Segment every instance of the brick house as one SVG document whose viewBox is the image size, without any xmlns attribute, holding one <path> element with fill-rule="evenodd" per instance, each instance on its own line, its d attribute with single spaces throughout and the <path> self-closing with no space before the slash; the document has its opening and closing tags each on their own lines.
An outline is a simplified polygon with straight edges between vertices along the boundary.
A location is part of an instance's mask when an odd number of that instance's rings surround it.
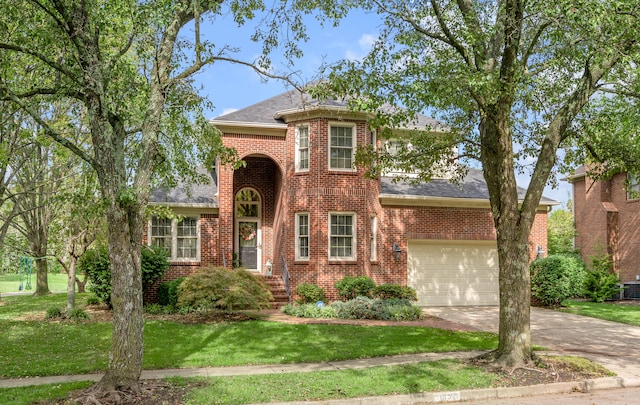
<svg viewBox="0 0 640 405">
<path fill-rule="evenodd" d="M 637 193 L 640 189 L 638 177 L 630 176 L 629 190 L 626 185 L 627 173 L 616 174 L 610 180 L 600 181 L 594 181 L 588 177 L 584 167 L 580 167 L 569 179 L 573 188 L 574 212 L 574 219 L 576 230 L 575 245 L 582 255 L 585 261 L 589 262 L 591 256 L 606 253 L 610 255 L 613 261 L 614 270 L 618 272 L 622 282 L 634 282 L 640 278 L 640 222 L 640 200 Z"/>
<path fill-rule="evenodd" d="M 210 123 L 220 130 L 224 144 L 235 149 L 247 165 L 239 170 L 217 165 L 210 173 L 211 185 L 193 188 L 189 198 L 182 188 L 155 191 L 151 203 L 168 205 L 186 218 L 179 222 L 152 217 L 147 231 L 153 243 L 171 247 L 172 263 L 165 280 L 188 274 L 197 266 L 213 265 L 230 267 L 235 259 L 244 267 L 275 280 L 283 280 L 292 295 L 301 282 L 314 283 L 324 288 L 330 298 L 336 298 L 335 283 L 346 275 L 368 275 L 378 283 L 398 283 L 416 288 L 420 305 L 475 305 L 498 304 L 498 263 L 494 228 L 490 212 L 487 188 L 480 171 L 471 169 L 460 188 L 443 178 L 415 186 L 407 182 L 393 182 L 393 172 L 374 180 L 365 176 L 365 170 L 352 165 L 357 145 L 372 144 L 382 148 L 385 144 L 368 125 L 366 114 L 350 112 L 342 102 L 319 103 L 292 90 L 251 106 L 213 119 Z M 530 239 L 531 258 L 547 248 L 547 210 L 554 202 L 545 198 L 539 208 Z M 429 125 L 437 131 L 441 124 L 426 117 L 421 117 L 418 126 Z"/>
</svg>

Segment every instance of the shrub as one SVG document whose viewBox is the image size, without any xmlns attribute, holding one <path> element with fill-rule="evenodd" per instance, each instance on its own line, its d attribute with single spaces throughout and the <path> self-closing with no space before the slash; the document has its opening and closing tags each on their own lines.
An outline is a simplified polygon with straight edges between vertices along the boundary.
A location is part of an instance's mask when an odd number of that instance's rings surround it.
<svg viewBox="0 0 640 405">
<path fill-rule="evenodd" d="M 587 273 L 583 292 L 585 297 L 595 302 L 602 302 L 615 296 L 621 292 L 620 279 L 616 273 L 611 272 L 612 264 L 610 256 L 606 255 L 598 255 L 591 258 L 591 268 Z"/>
<path fill-rule="evenodd" d="M 388 299 L 405 299 L 413 301 L 417 301 L 417 296 L 416 292 L 413 288 L 396 284 L 381 284 L 383 285 L 376 286 L 373 290 L 372 296 L 375 298 Z"/>
<path fill-rule="evenodd" d="M 108 250 L 106 246 L 100 246 L 100 247 L 88 250 L 80 259 L 78 265 L 79 270 L 86 273 L 91 283 L 89 290 L 95 293 L 100 300 L 112 308 L 111 299 L 111 276 Z M 141 251 L 141 260 L 142 282 L 143 288 L 148 286 L 164 274 L 169 265 L 167 258 L 167 254 L 165 250 L 157 247 L 153 248 L 143 247 Z"/>
<path fill-rule="evenodd" d="M 573 255 L 553 255 L 545 258 L 535 260 L 531 265 L 530 269 L 531 273 L 531 283 L 532 295 L 540 300 L 543 305 L 560 305 L 563 300 L 581 295 L 582 293 L 585 280 L 585 269 L 584 264 L 580 259 Z"/>
<path fill-rule="evenodd" d="M 317 306 L 316 304 L 308 303 L 307 304 L 297 305 L 288 304 L 283 307 L 282 311 L 286 314 L 293 316 L 305 318 L 337 318 L 338 316 L 336 309 L 330 305 Z"/>
<path fill-rule="evenodd" d="M 373 299 L 363 296 L 359 296 L 353 299 L 343 302 L 335 302 L 332 304 L 336 310 L 339 318 L 348 319 L 375 319 L 386 320 L 390 319 L 389 314 L 384 305 L 382 299 Z"/>
<path fill-rule="evenodd" d="M 185 278 L 181 277 L 174 280 L 164 282 L 159 285 L 158 292 L 158 304 L 165 306 L 169 306 L 176 307 L 178 299 L 178 286 L 182 283 Z"/>
<path fill-rule="evenodd" d="M 302 283 L 297 286 L 296 291 L 297 295 L 301 297 L 299 301 L 300 304 L 313 303 L 325 300 L 325 293 L 324 289 L 314 284 L 308 283 Z"/>
<path fill-rule="evenodd" d="M 96 305 L 100 304 L 101 300 L 97 296 L 92 294 L 86 297 L 86 304 L 89 305 Z"/>
<path fill-rule="evenodd" d="M 45 314 L 45 319 L 52 319 L 61 318 L 62 316 L 62 312 L 60 308 L 56 307 L 48 307 Z"/>
<path fill-rule="evenodd" d="M 409 303 L 405 304 L 389 304 L 385 303 L 385 307 L 389 313 L 390 319 L 397 321 L 409 321 L 422 319 L 423 315 L 422 308 L 416 306 Z"/>
<path fill-rule="evenodd" d="M 168 257 L 168 252 L 164 248 L 158 247 L 151 247 L 143 246 L 141 252 L 141 265 L 143 289 L 150 286 L 165 273 L 169 266 Z"/>
<path fill-rule="evenodd" d="M 90 317 L 85 310 L 84 310 L 80 308 L 75 308 L 67 314 L 67 318 L 75 321 L 79 321 L 88 320 Z"/>
<path fill-rule="evenodd" d="M 245 269 L 230 269 L 215 267 L 198 269 L 193 275 L 186 277 L 178 287 L 178 304 L 179 308 L 188 307 L 199 309 L 211 309 L 216 308 L 226 310 L 249 309 L 259 309 L 269 307 L 272 296 L 265 282 Z"/>
<path fill-rule="evenodd" d="M 108 251 L 106 246 L 100 246 L 93 249 L 87 250 L 84 255 L 79 258 L 78 265 L 78 270 L 88 275 L 90 282 L 89 290 L 93 292 L 100 300 L 112 308 L 111 301 L 111 280 L 110 265 L 108 255 Z"/>
<path fill-rule="evenodd" d="M 376 286 L 374 281 L 370 278 L 366 276 L 346 276 L 335 284 L 335 287 L 338 291 L 340 297 L 346 300 L 352 300 L 359 296 L 362 296 L 371 298 L 372 291 Z"/>
</svg>

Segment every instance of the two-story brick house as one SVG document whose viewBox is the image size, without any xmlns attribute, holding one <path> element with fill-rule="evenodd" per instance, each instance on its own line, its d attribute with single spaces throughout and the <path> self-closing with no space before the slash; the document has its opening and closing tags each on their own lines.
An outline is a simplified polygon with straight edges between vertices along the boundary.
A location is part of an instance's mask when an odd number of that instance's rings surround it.
<svg viewBox="0 0 640 405">
<path fill-rule="evenodd" d="M 609 254 L 613 262 L 613 270 L 618 272 L 622 282 L 635 282 L 640 276 L 640 201 L 638 193 L 640 189 L 638 177 L 630 176 L 627 184 L 627 173 L 618 173 L 608 180 L 600 181 L 595 181 L 588 176 L 584 167 L 579 167 L 569 179 L 573 186 L 574 218 L 576 230 L 575 245 L 587 263 L 593 255 Z"/>
<path fill-rule="evenodd" d="M 398 283 L 416 288 L 420 305 L 475 305 L 498 304 L 498 263 L 494 228 L 490 212 L 487 188 L 481 173 L 472 169 L 459 188 L 443 178 L 415 186 L 407 182 L 392 182 L 392 173 L 377 179 L 366 178 L 364 169 L 354 166 L 355 149 L 360 145 L 372 144 L 380 148 L 383 143 L 369 127 L 367 114 L 350 112 L 343 101 L 320 103 L 293 90 L 251 106 L 213 119 L 210 123 L 220 130 L 225 145 L 236 149 L 246 166 L 237 170 L 221 165 L 211 171 L 212 184 L 194 189 L 189 197 L 179 188 L 154 194 L 152 202 L 171 206 L 185 218 L 182 222 L 152 218 L 148 231 L 152 243 L 165 245 L 172 250 L 172 265 L 165 278 L 188 274 L 195 266 L 212 265 L 231 266 L 235 258 L 244 267 L 261 274 L 271 274 L 290 283 L 292 294 L 299 283 L 309 282 L 324 287 L 331 299 L 336 297 L 334 283 L 347 275 L 368 275 L 378 283 Z M 539 208 L 530 240 L 531 257 L 546 249 L 547 207 L 556 203 L 545 198 Z M 418 126 L 428 125 L 436 132 L 441 125 L 436 121 L 421 116 Z"/>
</svg>

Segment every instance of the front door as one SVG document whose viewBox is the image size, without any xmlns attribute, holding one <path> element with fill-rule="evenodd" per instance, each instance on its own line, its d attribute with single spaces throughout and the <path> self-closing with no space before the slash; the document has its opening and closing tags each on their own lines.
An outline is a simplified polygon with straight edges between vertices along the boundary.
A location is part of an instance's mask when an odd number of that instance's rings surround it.
<svg viewBox="0 0 640 405">
<path fill-rule="evenodd" d="M 235 251 L 238 257 L 240 266 L 253 271 L 261 271 L 261 198 L 257 191 L 251 188 L 245 188 L 236 193 L 235 204 Z"/>
<path fill-rule="evenodd" d="M 259 237 L 260 231 L 258 219 L 249 219 L 241 218 L 238 222 L 238 254 L 241 266 L 249 270 L 254 270 L 259 271 L 259 256 L 261 246 Z"/>
</svg>

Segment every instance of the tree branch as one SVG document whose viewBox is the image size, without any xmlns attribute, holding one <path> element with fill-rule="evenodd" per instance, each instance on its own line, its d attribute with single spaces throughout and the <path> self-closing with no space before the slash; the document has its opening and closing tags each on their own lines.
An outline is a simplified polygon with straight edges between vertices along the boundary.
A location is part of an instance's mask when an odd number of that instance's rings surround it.
<svg viewBox="0 0 640 405">
<path fill-rule="evenodd" d="M 1 80 L 0 83 L 0 94 L 4 93 L 8 96 L 10 100 L 14 102 L 18 105 L 25 111 L 44 129 L 45 133 L 61 145 L 70 150 L 93 167 L 93 168 L 97 169 L 98 165 L 96 161 L 76 145 L 72 142 L 53 129 L 48 123 L 44 121 L 38 113 L 22 102 L 23 101 L 8 91 Z"/>
</svg>

